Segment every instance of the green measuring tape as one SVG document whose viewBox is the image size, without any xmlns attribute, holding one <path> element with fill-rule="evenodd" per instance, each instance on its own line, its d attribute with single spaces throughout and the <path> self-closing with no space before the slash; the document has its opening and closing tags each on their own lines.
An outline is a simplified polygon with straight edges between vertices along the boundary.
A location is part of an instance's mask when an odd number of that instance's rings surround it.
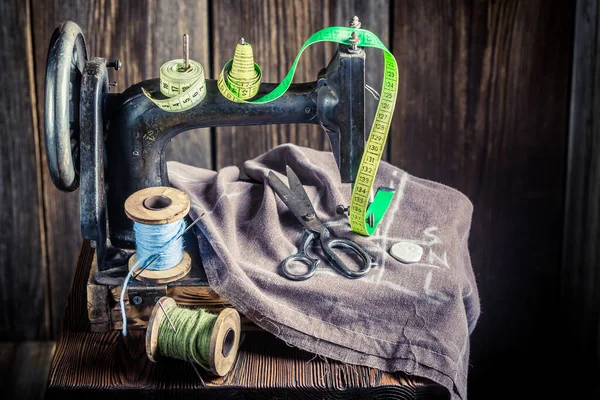
<svg viewBox="0 0 600 400">
<path fill-rule="evenodd" d="M 384 72 L 381 95 L 374 120 L 353 187 L 350 208 L 350 220 L 352 231 L 364 235 L 372 235 L 383 217 L 392 200 L 394 193 L 393 189 L 385 188 L 378 189 L 371 203 L 369 197 L 375 178 L 386 142 L 397 97 L 398 83 L 398 68 L 394 57 L 376 35 L 367 30 L 348 27 L 329 27 L 314 33 L 302 46 L 289 71 L 280 84 L 272 91 L 257 99 L 247 100 L 256 94 L 260 81 L 261 69 L 248 58 L 251 54 L 251 48 L 238 45 L 235 56 L 244 61 L 240 70 L 236 79 L 227 79 L 232 67 L 233 60 L 227 62 L 218 78 L 218 87 L 223 96 L 232 101 L 242 103 L 265 103 L 275 100 L 284 94 L 292 83 L 299 59 L 305 49 L 316 42 L 331 42 L 349 45 L 352 33 L 356 32 L 360 46 L 382 49 L 384 58 Z M 190 69 L 183 70 L 183 60 L 172 60 L 163 65 L 160 72 L 161 90 L 166 99 L 153 99 L 147 91 L 142 88 L 145 95 L 162 109 L 172 112 L 184 111 L 198 104 L 206 95 L 204 72 L 202 66 L 197 62 L 190 60 Z"/>
<path fill-rule="evenodd" d="M 163 110 L 171 112 L 177 112 L 184 111 L 191 108 L 202 101 L 206 95 L 206 90 L 204 70 L 202 66 L 199 62 L 193 60 L 189 60 L 189 66 L 186 71 L 183 59 L 176 59 L 167 62 L 162 65 L 160 69 L 160 91 L 167 99 L 155 99 L 151 95 L 145 88 L 142 88 L 143 93 L 155 104 Z"/>
<path fill-rule="evenodd" d="M 379 38 L 370 31 L 348 27 L 329 27 L 314 33 L 303 45 L 283 81 L 272 91 L 258 99 L 250 100 L 245 100 L 236 95 L 225 83 L 219 85 L 219 89 L 223 95 L 231 101 L 253 103 L 265 103 L 275 100 L 285 93 L 291 84 L 300 57 L 304 50 L 311 45 L 318 42 L 331 42 L 350 45 L 349 40 L 353 31 L 357 33 L 360 46 L 377 48 L 383 50 L 384 62 L 384 72 L 382 90 L 378 107 L 353 188 L 350 207 L 350 220 L 352 231 L 364 235 L 372 235 L 383 217 L 392 200 L 394 193 L 393 189 L 385 188 L 379 188 L 370 204 L 369 197 L 375 178 L 386 142 L 397 97 L 398 83 L 398 70 L 396 60 Z M 227 69 L 231 64 L 231 60 L 225 66 L 219 76 L 226 76 Z"/>
</svg>

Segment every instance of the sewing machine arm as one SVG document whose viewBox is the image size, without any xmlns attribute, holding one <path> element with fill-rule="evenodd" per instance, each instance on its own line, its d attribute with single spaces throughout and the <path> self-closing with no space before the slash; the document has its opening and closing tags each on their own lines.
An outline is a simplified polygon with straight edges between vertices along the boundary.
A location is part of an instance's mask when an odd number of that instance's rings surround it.
<svg viewBox="0 0 600 400">
<path fill-rule="evenodd" d="M 348 46 L 341 45 L 328 66 L 322 70 L 315 82 L 292 84 L 285 94 L 272 102 L 261 104 L 230 102 L 221 95 L 214 80 L 206 80 L 207 95 L 203 101 L 191 109 L 175 113 L 164 111 L 152 103 L 141 91 L 141 87 L 158 94 L 159 79 L 141 82 L 118 94 L 109 93 L 105 58 L 88 58 L 81 32 L 76 24 L 68 22 L 59 26 L 53 35 L 48 55 L 46 79 L 46 142 L 51 175 L 57 187 L 67 191 L 75 190 L 81 183 L 81 220 L 82 236 L 93 241 L 96 245 L 99 269 L 110 268 L 104 261 L 111 244 L 121 249 L 133 249 L 135 244 L 131 221 L 125 216 L 123 205 L 129 195 L 143 188 L 169 184 L 164 149 L 173 137 L 188 130 L 206 127 L 302 123 L 319 124 L 326 130 L 339 169 L 342 182 L 353 182 L 364 150 L 364 80 L 365 54 L 362 49 L 351 50 Z M 258 96 L 271 91 L 277 85 L 262 83 Z M 81 168 L 76 164 L 79 154 Z"/>
</svg>

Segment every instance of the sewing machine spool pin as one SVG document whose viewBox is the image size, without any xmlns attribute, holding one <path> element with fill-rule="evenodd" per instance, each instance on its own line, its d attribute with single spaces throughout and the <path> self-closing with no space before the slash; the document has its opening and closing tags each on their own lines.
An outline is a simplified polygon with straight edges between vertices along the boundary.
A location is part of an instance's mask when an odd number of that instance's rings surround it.
<svg viewBox="0 0 600 400">
<path fill-rule="evenodd" d="M 184 67 L 184 71 L 187 71 L 189 68 L 189 36 L 187 33 L 183 35 L 183 43 Z"/>
<path fill-rule="evenodd" d="M 141 189 L 157 186 L 170 186 L 164 151 L 171 139 L 182 132 L 196 128 L 272 124 L 308 123 L 322 126 L 328 135 L 342 182 L 354 182 L 364 149 L 365 137 L 364 115 L 365 53 L 360 47 L 355 52 L 348 45 L 340 45 L 328 66 L 319 73 L 316 81 L 292 84 L 286 93 L 272 102 L 260 104 L 230 102 L 220 94 L 215 80 L 206 79 L 206 98 L 196 106 L 182 112 L 167 112 L 155 106 L 141 91 L 142 87 L 153 93 L 159 93 L 159 79 L 151 79 L 135 84 L 121 93 L 109 93 L 105 72 L 108 63 L 103 59 L 88 60 L 83 35 L 76 23 L 68 22 L 56 28 L 49 48 L 46 81 L 46 146 L 52 179 L 60 190 L 74 190 L 81 180 L 81 236 L 92 241 L 97 248 L 98 270 L 103 271 L 116 267 L 135 245 L 132 224 L 122 207 L 128 196 Z M 58 78 L 66 68 L 71 69 L 73 65 L 78 67 L 70 74 L 76 78 L 72 84 Z M 262 82 L 258 96 L 268 93 L 278 85 Z M 189 58 L 189 39 L 184 39 L 184 60 L 186 50 Z M 81 148 L 81 169 L 77 160 Z M 83 76 L 81 82 L 77 81 L 77 73 Z M 69 110 L 79 111 L 71 117 Z M 77 143 L 72 150 L 71 143 Z"/>
</svg>

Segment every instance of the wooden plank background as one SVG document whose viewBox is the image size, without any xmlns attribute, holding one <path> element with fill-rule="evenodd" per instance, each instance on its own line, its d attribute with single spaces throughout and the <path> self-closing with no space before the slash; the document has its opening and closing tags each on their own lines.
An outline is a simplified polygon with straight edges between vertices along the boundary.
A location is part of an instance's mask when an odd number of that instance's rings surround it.
<svg viewBox="0 0 600 400">
<path fill-rule="evenodd" d="M 574 50 L 568 151 L 565 214 L 565 232 L 563 244 L 563 267 L 561 271 L 560 314 L 564 316 L 564 325 L 561 333 L 566 343 L 572 343 L 573 349 L 567 353 L 568 357 L 567 364 L 572 365 L 573 372 L 584 382 L 594 382 L 600 367 L 600 284 L 600 207 L 600 113 L 600 26 L 600 7 L 596 0 L 578 1 L 576 15 L 575 46 Z M 596 389 L 596 397 L 600 397 L 600 390 Z"/>
<path fill-rule="evenodd" d="M 556 313 L 560 283 L 560 264 L 563 216 L 565 160 L 569 98 L 574 6 L 571 2 L 542 0 L 483 2 L 461 0 L 454 2 L 395 2 L 393 53 L 398 61 L 402 83 L 390 143 L 391 162 L 418 176 L 445 183 L 465 193 L 475 205 L 469 245 L 482 305 L 482 315 L 471 341 L 471 380 L 480 382 L 516 369 L 519 359 L 534 360 L 538 369 L 548 372 L 544 365 L 550 365 L 557 358 L 553 349 L 558 341 Z M 486 398 L 485 393 L 472 389 L 472 398 Z M 535 369 L 528 369 L 528 374 L 540 373 Z"/>
<path fill-rule="evenodd" d="M 6 228 L 0 233 L 0 340 L 41 340 L 56 337 L 80 243 L 78 193 L 60 193 L 51 183 L 46 165 L 43 135 L 43 100 L 45 59 L 50 36 L 58 21 L 73 20 L 83 28 L 90 55 L 122 59 L 123 70 L 110 73 L 119 91 L 140 80 L 156 77 L 161 63 L 181 55 L 181 34 L 191 33 L 192 58 L 202 62 L 212 78 L 229 58 L 240 35 L 253 44 L 256 60 L 262 67 L 265 81 L 277 82 L 285 75 L 302 42 L 314 31 L 330 25 L 347 25 L 354 13 L 360 17 L 364 28 L 374 31 L 391 48 L 399 64 L 401 84 L 386 159 L 414 175 L 445 183 L 465 193 L 474 202 L 475 210 L 469 245 L 483 305 L 483 315 L 472 337 L 470 388 L 474 399 L 498 374 L 515 367 L 515 360 L 527 359 L 539 366 L 553 361 L 551 351 L 558 339 L 556 309 L 568 310 L 574 304 L 587 304 L 577 315 L 578 320 L 597 314 L 598 283 L 588 283 L 585 302 L 579 294 L 568 256 L 561 266 L 564 217 L 566 186 L 569 190 L 570 207 L 585 216 L 597 208 L 597 175 L 587 176 L 586 184 L 568 185 L 577 175 L 567 174 L 567 165 L 588 171 L 597 163 L 598 152 L 585 154 L 591 162 L 574 165 L 578 152 L 567 159 L 575 21 L 597 21 L 597 11 L 576 14 L 575 4 L 568 0 L 448 0 L 438 1 L 400 0 L 305 1 L 277 0 L 171 1 L 99 0 L 83 3 L 75 0 L 0 0 L 3 22 L 0 32 L 1 105 L 0 114 L 0 217 Z M 329 149 L 328 140 L 318 126 L 238 127 L 189 132 L 177 137 L 168 149 L 169 158 L 212 169 L 243 162 L 281 143 L 291 142 L 319 149 Z M 333 55 L 334 45 L 316 45 L 301 58 L 296 81 L 313 80 Z M 379 90 L 382 60 L 379 53 L 368 51 L 367 83 Z M 578 349 L 582 352 L 598 340 L 597 326 L 579 324 L 588 331 Z M 577 262 L 587 271 L 598 270 L 600 259 L 592 252 Z M 574 225 L 579 232 L 597 232 L 597 225 Z M 368 121 L 377 103 L 367 96 Z M 596 235 L 581 245 L 590 250 Z M 597 25 L 581 35 L 596 35 Z M 597 6 L 595 0 L 579 0 L 589 5 Z M 577 199 L 585 194 L 586 202 L 582 207 Z M 580 142 L 592 134 L 579 134 Z"/>
<path fill-rule="evenodd" d="M 40 147 L 36 108 L 38 98 L 34 89 L 34 62 L 32 53 L 31 10 L 28 2 L 14 1 L 0 1 L 0 14 L 2 18 L 0 41 L 0 84 L 3 89 L 0 93 L 0 135 L 0 220 L 4 226 L 0 233 L 0 338 L 40 339 L 49 337 L 50 313 L 46 235 L 44 228 L 41 184 Z"/>
</svg>

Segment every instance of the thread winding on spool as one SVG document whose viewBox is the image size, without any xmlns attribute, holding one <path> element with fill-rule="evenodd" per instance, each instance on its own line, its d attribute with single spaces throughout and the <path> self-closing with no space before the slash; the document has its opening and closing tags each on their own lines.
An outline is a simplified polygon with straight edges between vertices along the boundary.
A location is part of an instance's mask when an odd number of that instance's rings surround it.
<svg viewBox="0 0 600 400">
<path fill-rule="evenodd" d="M 183 249 L 183 239 L 179 237 L 184 229 L 183 218 L 188 214 L 190 207 L 189 197 L 183 192 L 170 187 L 152 187 L 138 191 L 129 196 L 125 203 L 125 211 L 128 217 L 133 221 L 137 253 L 129 259 L 129 269 L 132 270 L 136 266 L 143 269 L 149 261 L 153 263 L 140 273 L 135 275 L 136 279 L 158 284 L 167 283 L 180 279 L 190 271 L 191 265 L 191 258 Z M 155 261 L 151 260 L 158 255 Z"/>
<path fill-rule="evenodd" d="M 235 309 L 229 308 L 216 315 L 209 313 L 202 309 L 194 310 L 178 307 L 175 301 L 168 297 L 162 297 L 155 306 L 150 317 L 146 337 L 146 352 L 149 359 L 154 362 L 163 356 L 194 362 L 218 376 L 224 376 L 229 372 L 236 358 L 239 346 L 241 327 L 240 317 Z"/>
<path fill-rule="evenodd" d="M 252 46 L 241 37 L 236 47 L 235 53 L 233 59 L 226 63 L 218 79 L 218 86 L 221 93 L 230 100 L 236 102 L 242 102 L 255 96 L 259 90 L 262 77 L 262 73 L 260 67 L 254 62 Z"/>
<path fill-rule="evenodd" d="M 184 192 L 168 187 L 152 187 L 138 191 L 129 196 L 125 203 L 125 211 L 128 217 L 133 221 L 137 252 L 129 259 L 129 272 L 126 277 L 121 291 L 120 302 L 123 324 L 123 335 L 127 335 L 127 322 L 124 301 L 128 284 L 132 276 L 139 280 L 159 284 L 168 283 L 179 279 L 188 274 L 191 268 L 191 258 L 188 253 L 183 250 L 183 241 L 182 236 L 185 226 L 183 218 L 188 214 L 190 207 L 189 197 Z"/>
<path fill-rule="evenodd" d="M 185 228 L 184 220 L 181 219 L 175 222 L 162 225 L 147 225 L 133 221 L 137 253 L 132 258 L 133 262 L 140 260 L 140 264 L 144 265 L 151 260 L 151 257 L 157 255 L 157 259 L 152 264 L 147 267 L 147 271 L 161 271 L 169 269 L 178 264 L 182 261 L 184 255 L 183 250 L 183 240 L 180 236 Z"/>
</svg>

